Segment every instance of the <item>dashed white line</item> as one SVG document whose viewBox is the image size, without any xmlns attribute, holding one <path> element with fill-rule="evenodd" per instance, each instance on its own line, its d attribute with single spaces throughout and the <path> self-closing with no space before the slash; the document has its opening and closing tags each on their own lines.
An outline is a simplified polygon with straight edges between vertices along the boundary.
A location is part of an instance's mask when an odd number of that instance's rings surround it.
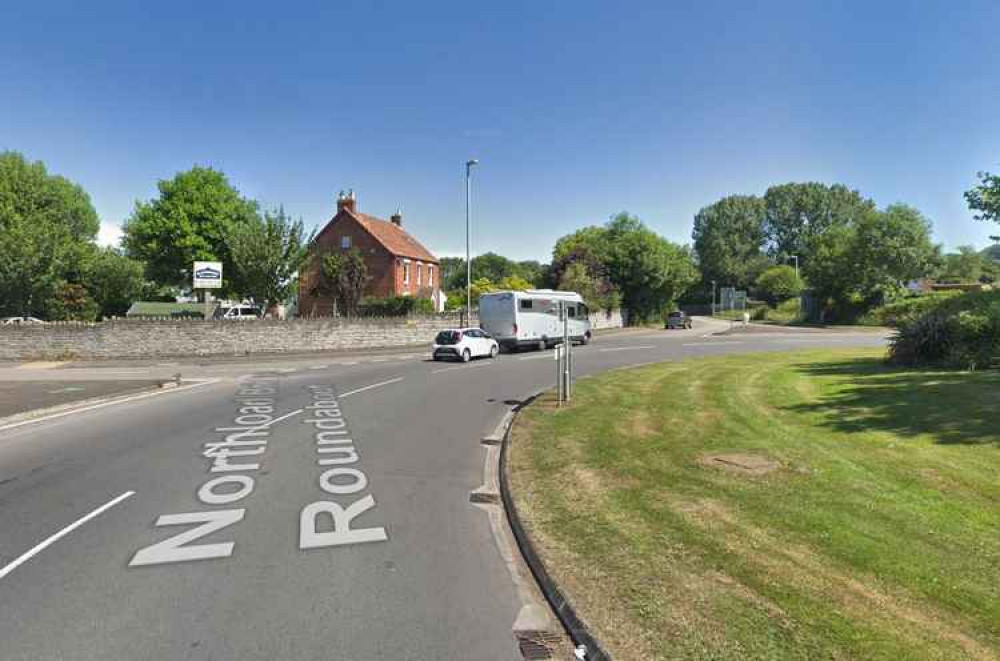
<svg viewBox="0 0 1000 661">
<path fill-rule="evenodd" d="M 685 343 L 681 345 L 687 347 L 698 346 L 716 346 L 739 345 L 745 343 L 741 341 L 717 341 L 715 342 L 707 342 Z"/>
<path fill-rule="evenodd" d="M 310 369 L 313 370 L 319 370 L 326 369 L 330 366 L 328 365 L 318 365 L 314 366 L 311 366 Z"/>
<path fill-rule="evenodd" d="M 436 374 L 455 370 L 459 370 L 492 365 L 495 362 L 491 360 L 489 361 L 480 362 L 469 364 L 458 365 L 450 367 L 432 370 L 431 374 Z"/>
<path fill-rule="evenodd" d="M 653 345 L 642 345 L 638 346 L 616 347 L 602 348 L 598 350 L 601 352 L 612 352 L 630 350 L 650 349 L 655 348 Z"/>
<path fill-rule="evenodd" d="M 58 540 L 90 520 L 94 518 L 128 498 L 134 495 L 135 491 L 127 491 L 52 535 L 29 550 L 4 567 L 0 569 L 0 579 L 2 579 L 19 566 L 33 557 Z"/>
<path fill-rule="evenodd" d="M 342 398 L 383 386 L 399 382 L 403 380 L 403 377 L 399 377 L 391 379 L 385 381 L 379 382 L 343 393 L 340 393 L 339 398 Z"/>
<path fill-rule="evenodd" d="M 546 351 L 542 353 L 530 356 L 521 357 L 517 359 L 523 361 L 527 360 L 552 359 L 553 357 L 551 352 Z"/>
</svg>

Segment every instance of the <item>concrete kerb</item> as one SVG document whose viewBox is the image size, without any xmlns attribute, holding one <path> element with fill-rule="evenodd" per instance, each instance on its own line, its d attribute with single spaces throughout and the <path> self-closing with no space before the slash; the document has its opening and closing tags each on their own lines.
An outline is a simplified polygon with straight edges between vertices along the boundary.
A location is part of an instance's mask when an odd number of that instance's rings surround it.
<svg viewBox="0 0 1000 661">
<path fill-rule="evenodd" d="M 507 526 L 499 526 L 512 534 L 522 561 L 529 569 L 534 579 L 534 586 L 548 602 L 549 609 L 530 601 L 523 606 L 512 629 L 526 658 L 551 658 L 544 656 L 527 656 L 532 650 L 549 649 L 556 636 L 549 622 L 553 613 L 574 647 L 575 658 L 590 661 L 611 660 L 610 655 L 578 615 L 571 601 L 550 576 L 523 525 L 510 492 L 507 464 L 507 452 L 510 442 L 510 432 L 521 409 L 531 404 L 545 391 L 541 390 L 525 397 L 506 413 L 494 433 L 481 440 L 488 448 L 483 491 L 490 492 L 493 484 L 499 484 L 499 507 L 505 515 Z M 502 533 L 494 525 L 494 532 L 498 537 L 498 545 L 502 546 Z M 491 451 L 498 449 L 495 464 L 491 464 Z M 516 574 L 516 567 L 511 567 L 512 574 Z M 516 575 L 515 584 L 520 579 Z"/>
</svg>

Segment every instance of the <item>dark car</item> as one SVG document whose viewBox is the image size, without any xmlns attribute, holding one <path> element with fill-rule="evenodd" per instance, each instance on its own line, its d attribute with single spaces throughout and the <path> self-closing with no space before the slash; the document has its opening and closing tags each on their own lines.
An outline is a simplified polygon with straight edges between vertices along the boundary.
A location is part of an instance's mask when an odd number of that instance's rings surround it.
<svg viewBox="0 0 1000 661">
<path fill-rule="evenodd" d="M 692 320 L 685 312 L 678 310 L 668 314 L 665 326 L 668 329 L 680 328 L 685 329 L 692 329 Z"/>
</svg>

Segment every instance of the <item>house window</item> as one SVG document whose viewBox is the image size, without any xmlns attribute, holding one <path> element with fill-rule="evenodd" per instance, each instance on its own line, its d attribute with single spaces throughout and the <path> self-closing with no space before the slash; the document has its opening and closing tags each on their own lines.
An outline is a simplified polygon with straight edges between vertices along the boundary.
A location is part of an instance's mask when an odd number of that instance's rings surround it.
<svg viewBox="0 0 1000 661">
<path fill-rule="evenodd" d="M 428 264 L 427 273 L 427 283 L 429 287 L 433 287 L 434 283 L 433 272 L 433 266 Z"/>
<path fill-rule="evenodd" d="M 351 237 L 347 235 L 341 236 L 341 247 L 343 250 L 347 250 L 351 248 Z"/>
<path fill-rule="evenodd" d="M 418 287 L 422 286 L 422 264 L 418 262 L 417 267 L 417 285 Z"/>
<path fill-rule="evenodd" d="M 409 261 L 404 261 L 403 266 L 403 285 L 409 285 L 410 279 L 410 265 Z"/>
</svg>

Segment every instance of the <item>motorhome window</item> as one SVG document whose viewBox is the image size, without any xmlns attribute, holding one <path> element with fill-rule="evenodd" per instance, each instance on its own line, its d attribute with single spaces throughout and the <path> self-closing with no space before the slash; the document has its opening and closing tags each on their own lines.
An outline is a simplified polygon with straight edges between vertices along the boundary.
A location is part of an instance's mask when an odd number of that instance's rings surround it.
<svg viewBox="0 0 1000 661">
<path fill-rule="evenodd" d="M 589 316 L 588 309 L 586 305 L 581 302 L 578 306 L 578 317 L 585 318 Z"/>
<path fill-rule="evenodd" d="M 569 318 L 575 318 L 576 314 L 575 315 L 576 311 L 575 306 L 567 306 L 567 310 Z"/>
<path fill-rule="evenodd" d="M 520 299 L 520 310 L 531 310 L 533 306 L 533 301 L 530 299 Z"/>
</svg>

